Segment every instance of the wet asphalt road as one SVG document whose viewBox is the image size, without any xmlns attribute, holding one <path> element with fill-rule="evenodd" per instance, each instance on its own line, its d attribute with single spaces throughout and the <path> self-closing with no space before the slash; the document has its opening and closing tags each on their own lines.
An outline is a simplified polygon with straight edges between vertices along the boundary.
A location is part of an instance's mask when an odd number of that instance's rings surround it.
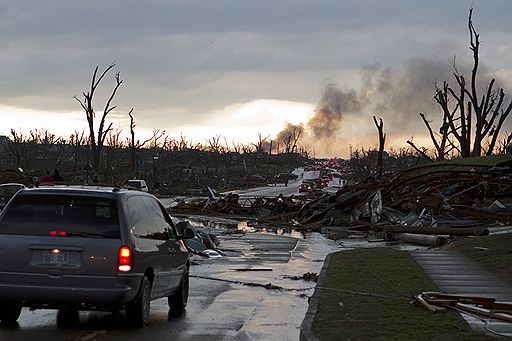
<svg viewBox="0 0 512 341">
<path fill-rule="evenodd" d="M 284 184 L 270 185 L 262 187 L 251 188 L 238 191 L 231 191 L 240 195 L 240 198 L 253 197 L 272 197 L 277 196 L 281 194 L 285 196 L 295 195 L 299 193 L 298 191 L 302 180 L 297 180 L 293 181 L 290 181 L 286 187 Z"/>
<path fill-rule="evenodd" d="M 0 325 L 0 340 L 40 341 L 53 340 L 79 341 L 98 340 L 196 340 L 206 341 L 223 340 L 298 340 L 300 324 L 308 307 L 307 297 L 311 295 L 315 283 L 291 279 L 286 276 L 301 276 L 307 272 L 319 272 L 326 254 L 338 249 L 337 244 L 317 234 L 310 234 L 306 239 L 272 234 L 237 233 L 221 236 L 220 248 L 225 250 L 226 257 L 215 259 L 207 259 L 194 256 L 191 268 L 191 285 L 186 315 L 178 317 L 170 316 L 166 299 L 152 301 L 149 325 L 143 329 L 133 329 L 125 322 L 124 313 L 80 312 L 79 321 L 61 326 L 57 322 L 63 321 L 54 310 L 43 310 L 29 311 L 25 307 L 17 325 L 12 326 Z M 261 286 L 270 283 L 284 289 L 267 289 Z M 257 269 L 263 271 L 239 271 L 246 269 Z"/>
</svg>

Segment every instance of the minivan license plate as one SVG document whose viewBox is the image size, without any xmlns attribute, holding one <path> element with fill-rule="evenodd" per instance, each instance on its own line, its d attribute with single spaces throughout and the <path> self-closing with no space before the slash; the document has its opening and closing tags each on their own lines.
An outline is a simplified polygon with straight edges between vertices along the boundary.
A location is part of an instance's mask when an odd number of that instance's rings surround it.
<svg viewBox="0 0 512 341">
<path fill-rule="evenodd" d="M 69 262 L 68 252 L 64 251 L 65 252 L 62 251 L 58 253 L 54 253 L 50 251 L 48 251 L 43 253 L 43 264 L 52 265 L 67 265 Z"/>
</svg>

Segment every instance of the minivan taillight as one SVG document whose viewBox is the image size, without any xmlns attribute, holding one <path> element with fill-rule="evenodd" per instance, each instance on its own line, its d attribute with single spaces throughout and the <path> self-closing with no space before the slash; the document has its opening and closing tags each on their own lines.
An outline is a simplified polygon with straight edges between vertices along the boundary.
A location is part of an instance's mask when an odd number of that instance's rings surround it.
<svg viewBox="0 0 512 341">
<path fill-rule="evenodd" d="M 131 249 L 127 246 L 121 246 L 119 250 L 118 257 L 118 272 L 128 272 L 132 270 L 133 260 L 133 254 Z"/>
</svg>

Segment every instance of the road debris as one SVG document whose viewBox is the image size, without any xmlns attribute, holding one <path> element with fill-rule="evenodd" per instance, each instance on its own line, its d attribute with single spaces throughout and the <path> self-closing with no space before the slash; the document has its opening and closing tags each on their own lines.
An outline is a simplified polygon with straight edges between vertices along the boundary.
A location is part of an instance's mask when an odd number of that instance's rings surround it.
<svg viewBox="0 0 512 341">
<path fill-rule="evenodd" d="M 490 318 L 500 320 L 505 322 L 512 323 L 512 303 L 506 302 L 497 302 L 494 298 L 470 296 L 447 294 L 435 292 L 423 292 L 413 296 L 413 303 L 418 303 L 430 311 L 434 313 L 445 310 L 448 308 L 456 310 L 460 312 L 479 316 L 483 318 Z"/>
<path fill-rule="evenodd" d="M 220 258 L 225 254 L 217 248 L 220 243 L 218 239 L 215 235 L 209 233 L 204 229 L 192 225 L 186 221 L 182 221 L 178 223 L 177 222 L 176 226 L 181 235 L 186 235 L 193 236 L 192 238 L 184 239 L 185 244 L 189 251 L 194 254 L 209 258 Z"/>
<path fill-rule="evenodd" d="M 76 338 L 68 339 L 68 341 L 88 341 L 96 338 L 105 334 L 106 332 L 106 330 L 96 330 L 92 332 L 91 333 L 80 336 Z"/>
<path fill-rule="evenodd" d="M 208 280 L 219 281 L 235 284 L 253 287 L 260 287 L 264 288 L 268 290 L 272 290 L 295 291 L 307 291 L 313 289 L 312 287 L 306 288 L 286 288 L 270 283 L 263 284 L 259 283 L 251 282 L 238 281 L 211 277 L 192 275 L 190 275 L 191 278 L 195 278 Z"/>
<path fill-rule="evenodd" d="M 308 273 L 305 273 L 301 276 L 284 276 L 284 278 L 295 280 L 300 280 L 317 282 L 318 280 L 318 275 L 317 273 L 307 272 Z"/>
</svg>

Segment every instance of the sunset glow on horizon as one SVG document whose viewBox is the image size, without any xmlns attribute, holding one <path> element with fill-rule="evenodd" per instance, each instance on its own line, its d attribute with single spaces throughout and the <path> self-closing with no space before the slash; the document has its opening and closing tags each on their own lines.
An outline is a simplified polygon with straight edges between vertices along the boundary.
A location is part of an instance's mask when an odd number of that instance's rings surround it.
<svg viewBox="0 0 512 341">
<path fill-rule="evenodd" d="M 244 144 L 255 143 L 258 138 L 258 132 L 264 137 L 274 138 L 283 128 L 287 122 L 294 124 L 305 123 L 312 114 L 314 109 L 313 104 L 278 100 L 262 99 L 244 103 L 235 104 L 209 114 L 210 119 L 200 124 L 191 124 L 174 127 L 170 124 L 163 123 L 158 127 L 144 127 L 137 125 L 135 132 L 140 139 L 144 140 L 151 136 L 153 129 L 165 130 L 169 137 L 177 139 L 184 135 L 189 142 L 204 144 L 207 140 L 220 135 L 231 145 L 240 143 Z M 4 118 L 0 130 L 1 135 L 10 135 L 11 129 L 24 134 L 29 134 L 31 130 L 47 130 L 51 133 L 66 138 L 76 131 L 88 133 L 88 125 L 83 111 L 65 112 L 56 113 L 5 106 L 0 106 L 0 116 Z M 124 118 L 120 115 L 109 115 L 106 120 L 107 124 L 112 123 L 114 129 L 122 130 L 121 136 L 129 137 L 129 119 L 128 115 Z M 95 125 L 99 125 L 100 114 L 97 114 Z"/>
</svg>

